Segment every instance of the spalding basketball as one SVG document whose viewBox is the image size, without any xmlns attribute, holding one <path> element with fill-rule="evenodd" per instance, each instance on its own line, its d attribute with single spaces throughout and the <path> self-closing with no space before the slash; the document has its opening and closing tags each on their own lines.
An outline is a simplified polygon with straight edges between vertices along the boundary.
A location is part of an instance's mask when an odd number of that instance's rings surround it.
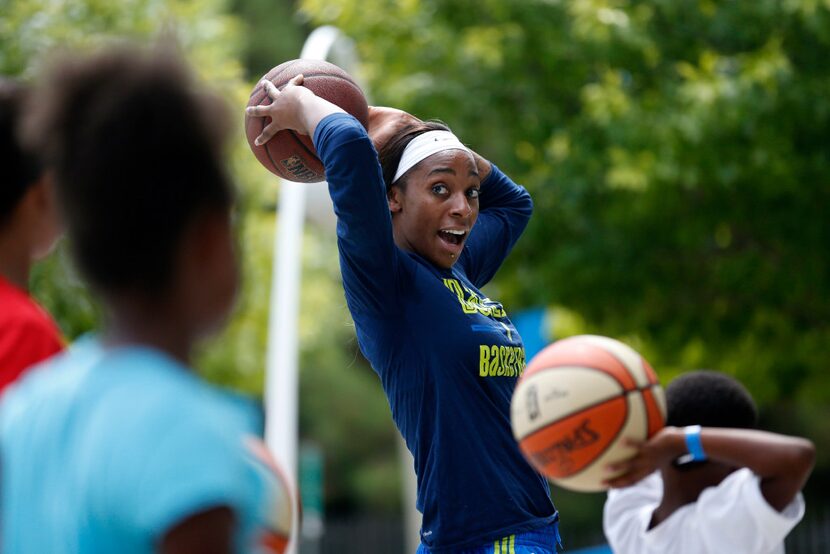
<svg viewBox="0 0 830 554">
<path fill-rule="evenodd" d="M 511 400 L 511 420 L 513 432 L 522 452 L 531 465 L 558 485 L 578 491 L 599 491 L 608 488 L 601 482 L 613 476 L 606 468 L 608 464 L 628 458 L 635 452 L 623 442 L 626 437 L 643 440 L 652 436 L 665 425 L 665 397 L 655 373 L 646 360 L 630 347 L 614 339 L 591 335 L 580 335 L 557 341 L 534 356 L 516 386 Z"/>
<path fill-rule="evenodd" d="M 316 153 L 311 137 L 288 130 L 280 131 L 264 145 L 257 146 L 254 142 L 271 119 L 246 115 L 245 126 L 248 143 L 255 156 L 268 170 L 285 179 L 297 182 L 317 182 L 325 180 L 324 168 Z M 340 107 L 357 118 L 365 128 L 368 124 L 368 105 L 363 92 L 347 72 L 335 65 L 325 61 L 300 59 L 288 61 L 275 67 L 261 79 L 268 79 L 281 91 L 292 78 L 300 74 L 304 76 L 303 85 L 320 97 Z M 270 104 L 271 100 L 262 86 L 258 84 L 250 95 L 248 106 Z"/>
</svg>

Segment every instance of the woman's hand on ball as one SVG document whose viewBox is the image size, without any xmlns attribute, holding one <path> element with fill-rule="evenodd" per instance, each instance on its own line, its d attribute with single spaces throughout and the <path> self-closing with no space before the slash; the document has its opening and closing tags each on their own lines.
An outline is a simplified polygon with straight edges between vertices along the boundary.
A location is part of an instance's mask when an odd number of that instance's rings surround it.
<svg viewBox="0 0 830 554">
<path fill-rule="evenodd" d="M 343 112 L 341 108 L 317 96 L 309 89 L 303 86 L 303 75 L 297 75 L 289 81 L 281 92 L 271 81 L 264 80 L 260 83 L 271 100 L 271 104 L 246 107 L 246 115 L 253 117 L 271 117 L 271 122 L 265 126 L 262 132 L 255 140 L 256 145 L 261 146 L 267 142 L 280 131 L 287 129 L 295 131 L 300 134 L 312 136 L 317 125 L 324 117 L 332 113 Z"/>
<path fill-rule="evenodd" d="M 271 104 L 254 106 L 246 108 L 246 114 L 253 117 L 270 117 L 271 121 L 263 130 L 261 134 L 255 140 L 255 145 L 262 145 L 272 138 L 279 130 L 290 129 L 303 134 L 308 134 L 301 116 L 301 99 L 304 94 L 314 95 L 310 90 L 302 86 L 303 75 L 296 75 L 281 91 L 271 82 L 265 79 L 259 83 L 271 100 Z"/>
</svg>

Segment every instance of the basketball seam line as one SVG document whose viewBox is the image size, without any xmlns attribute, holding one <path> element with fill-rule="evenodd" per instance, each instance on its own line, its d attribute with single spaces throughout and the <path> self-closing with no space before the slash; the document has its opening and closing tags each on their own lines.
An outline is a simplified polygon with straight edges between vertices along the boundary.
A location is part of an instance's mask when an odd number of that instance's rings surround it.
<svg viewBox="0 0 830 554">
<path fill-rule="evenodd" d="M 352 79 L 340 76 L 327 73 L 313 73 L 309 74 L 303 74 L 304 80 L 307 79 L 319 77 L 326 77 L 334 79 L 338 79 L 346 82 L 350 84 L 359 90 L 362 95 L 362 90 Z M 281 91 L 288 83 L 287 81 L 286 84 L 282 86 Z"/>
<path fill-rule="evenodd" d="M 547 422 L 541 427 L 522 436 L 518 440 L 522 441 L 543 430 L 550 426 L 560 422 L 568 418 L 575 416 L 592 409 L 611 400 L 621 397 L 621 395 L 613 395 L 596 402 L 581 409 L 563 416 L 555 420 Z M 659 385 L 649 385 L 644 387 L 628 391 L 623 391 L 625 397 L 635 393 L 641 393 Z M 646 416 L 648 419 L 648 415 L 646 412 Z"/>
<path fill-rule="evenodd" d="M 624 360 L 615 354 L 611 348 L 602 348 L 607 352 L 623 366 L 628 374 L 629 374 L 636 385 L 638 380 L 631 369 Z M 641 365 L 642 370 L 646 373 L 646 382 L 650 384 L 650 380 L 648 377 L 648 372 L 645 368 L 642 363 L 643 359 L 639 354 L 635 352 Z"/>
<path fill-rule="evenodd" d="M 323 177 L 325 174 L 325 169 L 324 165 L 316 153 L 311 151 L 308 147 L 297 135 L 293 130 L 285 129 L 296 143 L 308 154 L 320 161 L 323 166 Z M 350 84 L 362 94 L 362 91 L 356 83 L 350 79 L 343 77 L 326 73 L 314 73 L 312 74 L 304 75 L 304 79 L 309 78 L 321 77 L 322 76 L 331 78 L 341 80 Z M 274 160 L 268 148 L 263 146 L 268 158 L 280 177 L 287 178 Z M 256 102 L 257 106 L 267 95 L 264 91 L 262 95 Z M 262 121 L 262 130 L 266 127 L 264 118 L 260 118 Z M 256 90 L 249 97 L 249 102 L 253 98 Z M 282 90 L 288 83 L 285 84 L 277 90 Z"/>
<path fill-rule="evenodd" d="M 649 403 L 646 398 L 644 394 L 643 395 L 643 402 L 645 410 L 646 420 L 646 429 L 647 437 L 649 437 L 649 430 L 651 427 L 651 417 L 649 409 Z M 642 389 L 640 393 L 651 392 L 651 399 L 659 414 L 659 405 L 653 391 L 655 387 L 659 386 L 659 383 L 654 383 Z"/>
<path fill-rule="evenodd" d="M 579 470 L 560 477 L 553 478 L 554 480 L 559 479 L 564 479 L 575 476 L 588 470 L 596 464 L 603 455 L 615 442 L 627 424 L 630 418 L 631 410 L 627 407 L 625 414 L 625 418 L 619 428 L 600 451 L 596 454 L 592 460 Z M 565 419 L 564 417 L 549 423 L 544 427 L 533 432 L 522 439 L 523 440 L 531 435 Z M 578 412 L 571 414 L 565 417 L 571 417 L 603 403 L 608 399 L 593 405 Z M 627 398 L 629 393 L 625 393 Z M 629 391 L 633 393 L 638 391 Z"/>
<path fill-rule="evenodd" d="M 262 145 L 260 147 L 264 150 L 269 160 L 277 173 L 281 178 L 285 178 L 282 171 L 277 165 L 272 156 L 269 149 L 266 146 Z M 264 118 L 262 118 L 262 130 L 264 130 L 266 126 Z"/>
<path fill-rule="evenodd" d="M 306 146 L 292 130 L 288 129 L 284 129 L 294 140 L 301 147 L 310 155 L 319 160 L 319 157 Z M 282 170 L 275 161 L 272 156 L 269 149 L 264 145 L 259 146 L 264 150 L 269 160 L 279 176 L 283 178 L 287 178 L 284 174 Z M 249 118 L 248 121 L 252 121 L 254 119 L 260 119 L 262 128 L 260 132 L 266 128 L 265 118 Z"/>
<path fill-rule="evenodd" d="M 593 346 L 608 354 L 620 364 L 631 377 L 631 378 L 637 386 L 637 379 L 625 361 L 615 354 L 614 350 L 601 345 L 592 343 Z M 642 356 L 635 352 L 641 364 L 642 369 L 646 374 L 646 380 L 649 384 L 653 384 L 649 378 L 648 371 L 645 367 L 644 360 Z"/>
<path fill-rule="evenodd" d="M 553 370 L 561 368 L 581 368 L 597 371 L 615 380 L 623 389 L 623 391 L 628 391 L 625 384 L 615 375 L 599 367 L 584 365 L 580 362 L 579 364 L 550 366 L 534 370 L 532 373 L 526 373 L 526 375 L 532 375 L 540 372 Z M 620 362 L 624 369 L 630 373 L 628 367 Z M 636 384 L 636 379 L 632 377 L 632 381 Z M 618 362 L 619 362 L 618 358 L 614 357 Z M 635 390 L 640 390 L 638 389 L 632 389 Z"/>
<path fill-rule="evenodd" d="M 319 161 L 325 170 L 322 160 L 318 157 L 316 153 L 311 151 L 306 145 L 293 130 L 287 129 L 290 135 L 295 141 L 298 144 L 311 156 Z M 325 175 L 325 171 L 323 171 L 323 175 Z M 318 172 L 314 171 L 315 175 Z M 310 168 L 306 168 L 310 170 Z"/>
<path fill-rule="evenodd" d="M 632 410 L 626 409 L 624 421 L 615 434 L 597 454 L 594 459 L 585 466 L 581 471 L 586 471 L 595 465 L 608 449 L 615 443 L 619 436 L 625 428 L 630 419 Z M 643 408 L 646 413 L 646 434 L 648 431 L 648 421 L 647 410 L 645 406 L 645 402 L 643 400 Z"/>
<path fill-rule="evenodd" d="M 637 379 L 634 373 L 624 360 L 615 354 L 614 350 L 610 348 L 602 348 L 607 352 L 623 366 L 628 374 L 629 374 L 636 387 L 638 384 Z M 646 368 L 642 368 L 645 373 L 647 374 Z M 646 374 L 646 381 L 649 382 L 648 376 Z M 642 358 L 641 357 L 638 353 L 638 358 Z"/>
<path fill-rule="evenodd" d="M 306 79 L 320 77 L 327 77 L 344 81 L 348 83 L 358 90 L 361 94 L 365 97 L 361 88 L 351 79 L 335 75 L 324 73 L 314 73 L 312 74 L 303 74 L 304 80 Z M 249 95 L 249 100 L 254 97 L 254 94 L 259 90 L 263 90 L 259 87 L 255 87 L 254 91 Z M 280 91 L 289 83 L 287 82 L 277 89 Z M 256 103 L 258 104 L 262 99 L 261 99 Z M 264 96 L 268 96 L 265 93 Z"/>
<path fill-rule="evenodd" d="M 273 159 L 268 148 L 263 146 L 260 146 L 265 153 L 269 160 L 276 173 L 279 177 L 284 178 L 283 174 Z M 261 125 L 260 134 L 266 128 L 265 118 L 257 118 L 249 116 L 246 116 L 245 131 L 247 138 L 247 130 L 249 125 L 255 120 L 259 120 Z M 260 104 L 258 100 L 257 105 Z"/>
</svg>

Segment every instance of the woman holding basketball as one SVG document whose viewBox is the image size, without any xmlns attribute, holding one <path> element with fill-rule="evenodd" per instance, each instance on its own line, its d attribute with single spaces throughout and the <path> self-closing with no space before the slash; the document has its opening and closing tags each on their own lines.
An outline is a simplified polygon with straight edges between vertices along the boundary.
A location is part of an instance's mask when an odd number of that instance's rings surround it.
<svg viewBox="0 0 830 554">
<path fill-rule="evenodd" d="M 533 208 L 529 194 L 491 164 L 467 148 L 441 124 L 420 121 L 402 111 L 380 108 L 370 109 L 369 133 L 352 117 L 303 86 L 299 75 L 280 92 L 268 80 L 263 82 L 273 104 L 248 108 L 247 115 L 272 119 L 256 142 L 262 145 L 283 128 L 311 136 L 325 169 L 338 221 L 337 232 L 345 295 L 355 323 L 360 347 L 380 377 L 396 423 L 414 457 L 418 483 L 418 509 L 424 514 L 419 552 L 510 553 L 554 553 L 558 542 L 558 514 L 550 499 L 546 481 L 527 464 L 511 434 L 509 412 L 512 390 L 525 365 L 523 343 L 501 304 L 486 297 L 478 289 L 491 279 L 527 225 Z"/>
</svg>

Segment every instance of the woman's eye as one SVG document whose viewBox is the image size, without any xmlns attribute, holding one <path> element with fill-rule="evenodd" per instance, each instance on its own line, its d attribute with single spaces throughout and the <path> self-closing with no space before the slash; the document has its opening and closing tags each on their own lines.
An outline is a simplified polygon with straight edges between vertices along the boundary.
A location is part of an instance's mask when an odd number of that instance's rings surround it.
<svg viewBox="0 0 830 554">
<path fill-rule="evenodd" d="M 437 184 L 432 187 L 432 192 L 438 195 L 444 195 L 448 192 L 448 188 L 443 184 Z"/>
<path fill-rule="evenodd" d="M 472 188 L 467 190 L 467 196 L 470 198 L 476 199 L 479 198 L 480 194 L 480 189 L 476 188 Z"/>
</svg>

